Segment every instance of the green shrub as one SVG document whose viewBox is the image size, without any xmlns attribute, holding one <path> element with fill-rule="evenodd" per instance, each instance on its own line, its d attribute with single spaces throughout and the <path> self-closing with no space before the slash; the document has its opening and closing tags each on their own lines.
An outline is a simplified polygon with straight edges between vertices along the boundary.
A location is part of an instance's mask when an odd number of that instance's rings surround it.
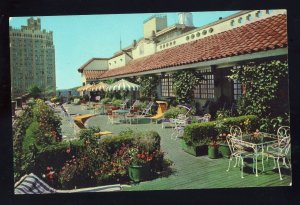
<svg viewBox="0 0 300 205">
<path fill-rule="evenodd" d="M 256 116 L 252 115 L 247 115 L 245 116 L 223 118 L 222 120 L 206 122 L 198 123 L 194 123 L 186 126 L 184 130 L 184 133 L 183 138 L 187 145 L 194 145 L 194 146 L 206 144 L 218 135 L 220 132 L 229 133 L 230 129 L 231 126 L 236 125 L 242 128 L 242 132 L 249 131 L 247 132 L 253 131 L 258 128 L 258 119 Z M 220 123 L 224 124 L 222 125 L 224 126 L 215 127 Z"/>
<path fill-rule="evenodd" d="M 85 141 L 89 140 L 91 144 L 92 143 L 96 143 L 98 138 L 98 137 L 95 136 L 95 133 L 97 133 L 101 131 L 102 130 L 98 127 L 92 127 L 85 129 L 81 129 L 78 135 L 79 139 L 85 142 Z"/>
<path fill-rule="evenodd" d="M 78 157 L 84 151 L 85 147 L 83 142 L 79 140 L 75 140 L 77 141 L 67 142 L 62 142 L 56 143 L 40 149 L 37 153 L 35 157 L 36 167 L 35 165 L 34 172 L 35 174 L 40 175 L 45 172 L 45 171 L 47 167 L 53 167 L 53 170 L 57 171 L 61 169 L 61 168 L 67 160 L 71 160 L 72 156 Z"/>
<path fill-rule="evenodd" d="M 102 98 L 100 102 L 103 104 L 106 104 L 112 101 L 111 100 L 110 98 L 103 98 L 103 100 Z"/>
<path fill-rule="evenodd" d="M 216 120 L 220 120 L 224 118 L 230 117 L 231 112 L 229 111 L 231 110 L 220 108 L 222 109 L 217 110 L 216 115 Z"/>
<path fill-rule="evenodd" d="M 150 138 L 154 139 L 154 146 L 156 149 L 160 149 L 160 137 L 158 133 L 156 132 L 151 131 L 145 132 L 134 132 L 131 130 L 127 130 L 129 131 L 125 131 L 121 132 L 118 136 L 107 137 L 100 141 L 100 145 L 101 145 L 106 148 L 108 153 L 113 153 L 123 144 L 128 144 L 129 146 L 133 145 L 133 144 L 136 139 L 145 138 Z"/>
<path fill-rule="evenodd" d="M 123 102 L 122 100 L 116 99 L 112 102 L 112 105 L 116 107 L 120 107 Z"/>
<path fill-rule="evenodd" d="M 140 102 L 136 107 L 140 110 L 142 110 L 146 108 L 147 107 L 147 103 L 145 102 Z"/>
<path fill-rule="evenodd" d="M 169 108 L 164 114 L 164 117 L 167 119 L 174 118 L 178 118 L 176 117 L 180 114 L 184 114 L 188 111 L 186 109 L 177 107 L 173 107 Z"/>
<path fill-rule="evenodd" d="M 32 122 L 28 128 L 27 127 L 26 134 L 23 140 L 22 145 L 23 152 L 28 153 L 30 151 L 30 147 L 34 145 L 35 143 L 36 145 L 36 139 L 35 137 L 36 135 L 39 131 L 39 123 L 37 121 L 33 121 L 35 122 Z"/>
</svg>

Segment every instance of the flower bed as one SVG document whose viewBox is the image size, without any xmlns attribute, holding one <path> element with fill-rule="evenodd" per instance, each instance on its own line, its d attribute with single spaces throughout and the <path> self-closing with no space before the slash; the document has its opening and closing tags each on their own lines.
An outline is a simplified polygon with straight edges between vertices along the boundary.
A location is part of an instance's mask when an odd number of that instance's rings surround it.
<svg viewBox="0 0 300 205">
<path fill-rule="evenodd" d="M 160 136 L 155 132 L 140 132 L 126 131 L 121 133 L 117 136 L 107 137 L 100 140 L 94 134 L 97 130 L 92 128 L 83 130 L 79 134 L 80 140 L 76 140 L 69 143 L 65 142 L 58 142 L 37 150 L 34 154 L 29 168 L 24 171 L 27 173 L 32 172 L 38 176 L 43 177 L 46 182 L 54 188 L 63 189 L 69 189 L 93 186 L 116 183 L 126 183 L 130 181 L 128 174 L 129 166 L 139 164 L 137 165 L 146 164 L 149 166 L 150 177 L 153 177 L 157 171 L 161 171 L 162 167 L 164 154 L 160 149 Z"/>
</svg>

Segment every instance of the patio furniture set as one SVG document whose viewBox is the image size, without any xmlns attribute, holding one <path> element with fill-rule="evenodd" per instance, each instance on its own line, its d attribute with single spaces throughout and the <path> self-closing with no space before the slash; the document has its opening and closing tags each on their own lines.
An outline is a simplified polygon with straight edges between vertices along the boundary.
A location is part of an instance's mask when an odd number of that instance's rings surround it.
<svg viewBox="0 0 300 205">
<path fill-rule="evenodd" d="M 240 164 L 241 170 L 241 178 L 244 178 L 243 174 L 244 160 L 245 158 L 249 158 L 253 160 L 253 165 L 252 169 L 256 176 L 258 176 L 258 158 L 261 157 L 262 172 L 265 172 L 264 160 L 265 156 L 267 160 L 272 157 L 274 161 L 274 170 L 277 166 L 279 172 L 280 180 L 282 180 L 282 176 L 280 166 L 280 160 L 282 160 L 285 167 L 291 169 L 291 164 L 288 158 L 289 153 L 291 144 L 290 131 L 290 127 L 286 126 L 283 126 L 279 128 L 276 135 L 268 133 L 260 132 L 256 132 L 253 134 L 242 134 L 241 129 L 237 126 L 233 126 L 229 129 L 231 134 L 227 136 L 227 142 L 229 146 L 231 153 L 228 167 L 227 171 L 229 171 L 232 160 L 235 158 L 235 162 L 234 167 Z"/>
</svg>

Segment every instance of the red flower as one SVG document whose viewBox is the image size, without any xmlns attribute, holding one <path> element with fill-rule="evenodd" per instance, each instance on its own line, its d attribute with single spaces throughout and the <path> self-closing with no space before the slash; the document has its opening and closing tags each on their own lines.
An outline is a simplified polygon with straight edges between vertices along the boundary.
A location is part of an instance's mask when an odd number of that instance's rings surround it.
<svg viewBox="0 0 300 205">
<path fill-rule="evenodd" d="M 69 154 L 71 152 L 71 148 L 69 148 L 65 151 Z"/>
<path fill-rule="evenodd" d="M 151 155 L 147 157 L 147 161 L 151 161 L 153 158 Z"/>
<path fill-rule="evenodd" d="M 144 159 L 145 157 L 144 153 L 143 155 L 142 153 L 141 158 Z"/>
<path fill-rule="evenodd" d="M 46 170 L 49 171 L 51 171 L 51 167 L 47 166 Z"/>
<path fill-rule="evenodd" d="M 140 160 L 141 157 L 141 154 L 137 154 L 137 156 Z"/>
</svg>

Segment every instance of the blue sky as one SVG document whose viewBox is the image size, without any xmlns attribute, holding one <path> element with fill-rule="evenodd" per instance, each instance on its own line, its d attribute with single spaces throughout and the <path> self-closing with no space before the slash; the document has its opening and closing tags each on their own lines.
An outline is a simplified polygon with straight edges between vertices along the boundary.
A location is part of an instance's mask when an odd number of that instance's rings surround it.
<svg viewBox="0 0 300 205">
<path fill-rule="evenodd" d="M 53 31 L 54 38 L 56 65 L 56 81 L 57 89 L 66 89 L 81 85 L 81 76 L 77 69 L 90 59 L 94 57 L 110 57 L 120 49 L 120 36 L 122 41 L 122 48 L 129 46 L 135 38 L 137 40 L 143 36 L 143 22 L 154 13 L 144 13 L 142 14 L 124 14 L 102 15 L 50 16 L 40 16 L 42 29 L 46 29 L 48 31 Z M 225 17 L 237 12 L 238 11 L 223 11 L 221 12 L 192 12 L 194 26 L 198 27 L 214 21 L 221 17 Z M 17 28 L 27 24 L 27 19 L 28 17 L 14 17 L 10 19 L 10 26 Z M 175 24 L 178 20 L 178 13 L 166 13 L 168 20 L 168 26 Z"/>
</svg>

